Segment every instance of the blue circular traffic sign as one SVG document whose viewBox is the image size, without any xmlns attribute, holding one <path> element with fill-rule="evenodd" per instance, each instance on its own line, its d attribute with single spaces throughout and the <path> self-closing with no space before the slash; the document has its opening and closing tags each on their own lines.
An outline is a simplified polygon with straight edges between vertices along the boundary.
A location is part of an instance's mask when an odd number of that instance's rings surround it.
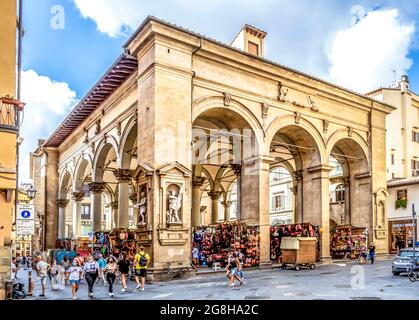
<svg viewBox="0 0 419 320">
<path fill-rule="evenodd" d="M 25 219 L 29 218 L 31 214 L 30 211 L 26 210 L 22 211 L 21 214 L 22 218 L 26 218 Z"/>
</svg>

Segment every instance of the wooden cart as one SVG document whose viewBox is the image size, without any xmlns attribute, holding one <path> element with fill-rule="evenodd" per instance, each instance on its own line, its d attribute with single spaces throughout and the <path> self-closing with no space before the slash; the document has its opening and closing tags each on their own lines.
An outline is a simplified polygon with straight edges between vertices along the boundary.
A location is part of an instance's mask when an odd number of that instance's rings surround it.
<svg viewBox="0 0 419 320">
<path fill-rule="evenodd" d="M 307 267 L 311 269 L 315 269 L 316 256 L 316 252 L 317 248 L 316 246 L 317 238 L 313 237 L 283 237 L 281 242 L 282 262 L 282 268 L 286 270 L 288 265 L 292 265 L 297 272 L 301 267 Z"/>
</svg>

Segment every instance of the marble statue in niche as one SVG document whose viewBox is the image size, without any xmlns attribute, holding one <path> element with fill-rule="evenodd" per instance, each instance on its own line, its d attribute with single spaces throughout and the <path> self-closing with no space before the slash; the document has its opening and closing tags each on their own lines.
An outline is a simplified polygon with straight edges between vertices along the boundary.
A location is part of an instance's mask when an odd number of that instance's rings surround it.
<svg viewBox="0 0 419 320">
<path fill-rule="evenodd" d="M 180 223 L 181 221 L 179 214 L 179 211 L 182 205 L 182 190 L 177 194 L 176 195 L 176 190 L 172 189 L 169 192 L 168 199 L 167 223 Z"/>
</svg>

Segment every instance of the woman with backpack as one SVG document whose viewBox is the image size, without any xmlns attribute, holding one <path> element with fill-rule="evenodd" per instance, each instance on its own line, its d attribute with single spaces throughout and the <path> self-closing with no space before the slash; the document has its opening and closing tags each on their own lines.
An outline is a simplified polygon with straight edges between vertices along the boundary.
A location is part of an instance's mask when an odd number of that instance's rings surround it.
<svg viewBox="0 0 419 320">
<path fill-rule="evenodd" d="M 83 268 L 83 276 L 88 284 L 88 287 L 89 297 L 93 298 L 93 286 L 98 276 L 99 264 L 94 260 L 93 256 L 89 256 Z"/>
</svg>

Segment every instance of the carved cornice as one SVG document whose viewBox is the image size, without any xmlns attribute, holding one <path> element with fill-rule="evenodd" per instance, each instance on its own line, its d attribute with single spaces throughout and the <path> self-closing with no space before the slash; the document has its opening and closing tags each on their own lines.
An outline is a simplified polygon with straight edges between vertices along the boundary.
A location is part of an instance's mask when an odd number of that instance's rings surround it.
<svg viewBox="0 0 419 320">
<path fill-rule="evenodd" d="M 126 182 L 131 181 L 132 177 L 132 171 L 128 169 L 118 169 L 114 171 L 113 170 L 114 175 L 118 182 Z"/>
<path fill-rule="evenodd" d="M 192 186 L 202 186 L 206 179 L 207 178 L 203 177 L 193 176 L 192 182 Z"/>
<path fill-rule="evenodd" d="M 84 192 L 73 192 L 72 195 L 72 199 L 77 202 L 79 202 L 83 200 L 84 198 Z"/>
<path fill-rule="evenodd" d="M 89 190 L 93 193 L 100 193 L 104 191 L 106 187 L 106 183 L 102 182 L 93 182 L 88 184 L 89 188 Z"/>
<path fill-rule="evenodd" d="M 69 200 L 65 199 L 58 199 L 56 200 L 56 204 L 59 208 L 63 208 L 67 207 L 68 203 L 69 205 Z"/>
</svg>

